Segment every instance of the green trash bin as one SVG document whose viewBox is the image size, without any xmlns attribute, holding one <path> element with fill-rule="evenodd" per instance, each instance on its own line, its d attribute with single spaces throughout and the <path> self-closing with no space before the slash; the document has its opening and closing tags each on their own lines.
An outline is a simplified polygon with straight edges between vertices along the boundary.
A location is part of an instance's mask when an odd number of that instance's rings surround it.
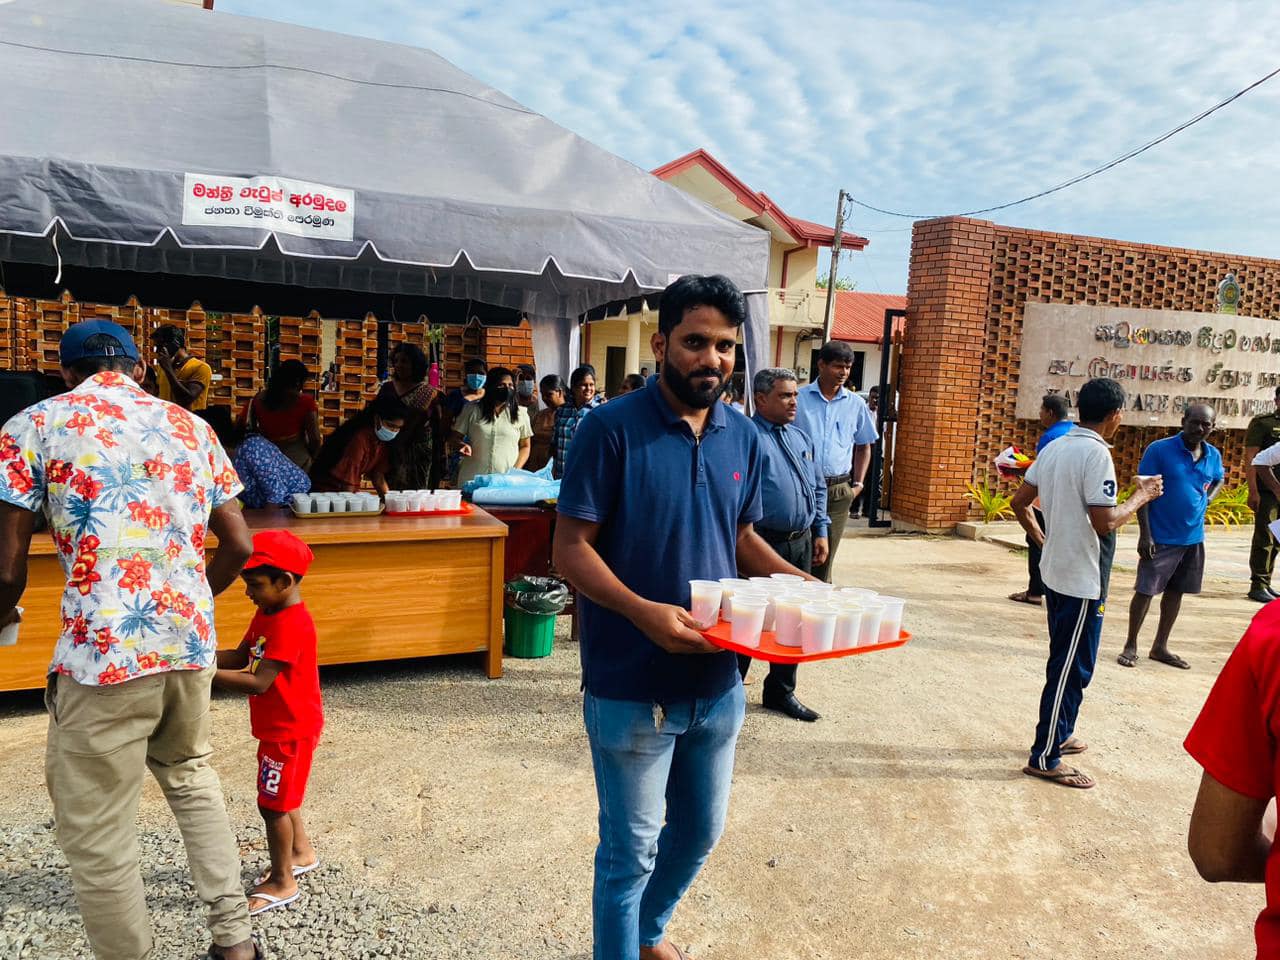
<svg viewBox="0 0 1280 960">
<path fill-rule="evenodd" d="M 569 592 L 565 584 L 552 578 L 522 577 L 506 583 L 504 610 L 504 637 L 506 654 L 519 658 L 543 658 L 552 653 L 556 616 L 564 610 L 569 600 Z"/>
</svg>

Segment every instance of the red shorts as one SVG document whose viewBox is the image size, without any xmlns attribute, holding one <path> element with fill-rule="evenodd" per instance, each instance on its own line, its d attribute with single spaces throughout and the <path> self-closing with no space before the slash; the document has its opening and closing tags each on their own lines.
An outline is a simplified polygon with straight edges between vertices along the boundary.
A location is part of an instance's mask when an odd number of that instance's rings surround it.
<svg viewBox="0 0 1280 960">
<path fill-rule="evenodd" d="M 258 753 L 258 803 L 260 807 L 277 812 L 290 812 L 302 806 L 317 738 L 287 742 L 260 742 Z"/>
</svg>

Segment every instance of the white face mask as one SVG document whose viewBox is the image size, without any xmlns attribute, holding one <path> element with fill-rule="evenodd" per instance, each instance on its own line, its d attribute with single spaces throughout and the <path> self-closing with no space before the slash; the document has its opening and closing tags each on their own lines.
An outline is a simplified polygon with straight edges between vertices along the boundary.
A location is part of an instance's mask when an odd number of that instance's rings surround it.
<svg viewBox="0 0 1280 960">
<path fill-rule="evenodd" d="M 399 430 L 390 428 L 384 425 L 380 425 L 375 432 L 377 437 L 380 441 L 387 442 L 391 442 L 398 436 Z"/>
</svg>

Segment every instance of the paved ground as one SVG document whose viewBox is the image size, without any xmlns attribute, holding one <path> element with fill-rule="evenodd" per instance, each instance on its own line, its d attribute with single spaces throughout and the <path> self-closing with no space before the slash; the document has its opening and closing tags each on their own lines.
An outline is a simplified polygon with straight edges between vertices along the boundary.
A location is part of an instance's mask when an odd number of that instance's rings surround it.
<svg viewBox="0 0 1280 960">
<path fill-rule="evenodd" d="M 1241 592 L 1247 592 L 1250 577 L 1248 557 L 1254 528 L 1250 525 L 1243 527 L 1215 527 L 1208 530 L 1206 540 L 1206 576 L 1213 580 L 1244 585 Z M 1138 538 L 1136 525 L 1131 524 L 1119 532 L 1117 539 L 1116 564 L 1119 569 L 1135 571 L 1137 562 L 1136 550 Z M 1016 523 L 990 524 L 991 531 L 985 535 L 987 541 L 1016 550 L 1025 550 L 1024 533 Z"/>
<path fill-rule="evenodd" d="M 1205 885 L 1184 853 L 1187 819 L 1200 773 L 1179 745 L 1220 666 L 1256 608 L 1239 599 L 1239 584 L 1219 582 L 1187 606 L 1173 644 L 1195 667 L 1183 673 L 1145 661 L 1134 671 L 1114 665 L 1124 626 L 1113 614 L 1078 732 L 1092 745 L 1079 764 L 1099 778 L 1099 788 L 1080 794 L 1021 776 L 1043 674 L 1043 613 L 1002 599 L 1022 582 L 1023 558 L 991 544 L 895 536 L 859 539 L 839 557 L 838 579 L 905 595 L 914 640 L 902 649 L 804 668 L 799 693 L 825 716 L 810 726 L 761 712 L 757 682 L 740 744 L 730 819 L 723 841 L 676 915 L 670 931 L 701 960 L 893 958 L 1235 958 L 1252 955 L 1251 924 L 1264 899 L 1260 887 Z M 562 641 L 548 660 L 507 663 L 507 678 L 487 682 L 474 658 L 326 671 L 328 726 L 317 760 L 307 812 L 327 868 L 307 883 L 308 896 L 260 925 L 276 957 L 583 958 L 589 955 L 589 887 L 596 807 L 580 713 L 575 647 Z M 40 776 L 45 722 L 33 697 L 0 698 L 0 956 L 24 960 L 86 957 L 62 862 L 46 824 L 51 816 Z M 143 799 L 144 873 L 155 911 L 160 958 L 193 958 L 203 938 L 172 820 L 150 784 Z M 221 697 L 213 704 L 218 762 L 249 870 L 264 859 L 252 794 L 253 752 L 243 701 Z M 1133 576 L 1120 570 L 1112 594 L 1122 607 Z"/>
</svg>

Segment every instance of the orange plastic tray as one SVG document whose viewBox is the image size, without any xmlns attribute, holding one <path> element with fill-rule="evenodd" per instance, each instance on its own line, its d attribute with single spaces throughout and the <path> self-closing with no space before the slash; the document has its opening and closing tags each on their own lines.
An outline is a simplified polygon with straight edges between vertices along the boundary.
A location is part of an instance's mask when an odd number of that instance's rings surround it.
<svg viewBox="0 0 1280 960">
<path fill-rule="evenodd" d="M 810 654 L 804 654 L 799 647 L 791 647 L 777 644 L 775 632 L 767 631 L 762 633 L 760 647 L 754 648 L 741 646 L 731 642 L 731 628 L 729 622 L 721 620 L 717 625 L 703 632 L 703 636 L 717 646 L 761 660 L 778 663 L 798 663 L 830 659 L 862 654 L 899 647 L 907 643 L 913 636 L 903 629 L 896 641 L 833 650 Z"/>
<path fill-rule="evenodd" d="M 474 504 L 464 501 L 460 509 L 451 511 L 442 511 L 438 510 L 428 511 L 418 511 L 400 512 L 386 511 L 384 516 L 393 517 L 446 517 L 471 515 L 475 509 Z"/>
</svg>

